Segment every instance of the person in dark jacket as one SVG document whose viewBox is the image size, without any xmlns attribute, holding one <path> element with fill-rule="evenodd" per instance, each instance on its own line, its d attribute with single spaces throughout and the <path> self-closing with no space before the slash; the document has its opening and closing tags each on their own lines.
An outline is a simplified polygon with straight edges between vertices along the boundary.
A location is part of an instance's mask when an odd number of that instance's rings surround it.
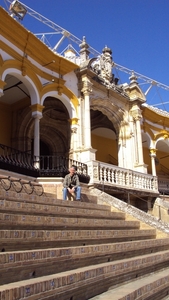
<svg viewBox="0 0 169 300">
<path fill-rule="evenodd" d="M 63 200 L 67 200 L 67 193 L 69 192 L 71 194 L 75 193 L 76 197 L 77 198 L 75 199 L 80 201 L 81 192 L 80 181 L 79 183 L 79 178 L 76 172 L 76 168 L 75 166 L 71 166 L 69 170 L 69 174 L 66 175 L 63 182 Z"/>
</svg>

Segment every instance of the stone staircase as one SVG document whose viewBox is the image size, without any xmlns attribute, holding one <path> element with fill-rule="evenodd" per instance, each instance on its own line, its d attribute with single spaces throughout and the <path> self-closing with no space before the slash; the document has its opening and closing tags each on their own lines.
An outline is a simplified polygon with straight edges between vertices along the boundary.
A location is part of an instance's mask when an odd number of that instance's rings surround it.
<svg viewBox="0 0 169 300">
<path fill-rule="evenodd" d="M 97 196 L 85 192 L 82 196 L 82 202 L 74 201 L 62 201 L 54 195 L 47 193 L 41 195 L 29 194 L 23 191 L 17 193 L 12 188 L 7 191 L 0 185 L 0 300 L 7 300 L 61 300 L 114 299 L 128 300 L 145 299 L 161 299 L 169 293 L 169 235 L 157 235 L 157 230 L 134 219 L 130 218 L 123 212 L 112 210 L 110 205 L 97 204 Z"/>
</svg>

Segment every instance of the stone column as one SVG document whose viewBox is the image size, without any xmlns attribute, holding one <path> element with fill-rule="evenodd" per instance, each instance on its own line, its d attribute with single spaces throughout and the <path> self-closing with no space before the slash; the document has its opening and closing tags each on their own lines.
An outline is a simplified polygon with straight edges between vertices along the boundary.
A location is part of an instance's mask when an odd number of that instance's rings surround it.
<svg viewBox="0 0 169 300">
<path fill-rule="evenodd" d="M 95 154 L 96 150 L 92 148 L 91 143 L 91 130 L 90 111 L 90 95 L 92 91 L 92 84 L 87 76 L 88 75 L 83 75 L 82 78 L 82 88 L 81 90 L 83 99 L 81 102 L 81 129 L 82 135 L 81 139 L 82 143 L 80 151 L 79 150 L 80 156 L 80 161 L 85 162 L 92 161 L 90 160 L 95 160 Z"/>
<path fill-rule="evenodd" d="M 142 143 L 141 128 L 140 121 L 142 117 L 139 115 L 138 114 L 135 118 L 136 126 L 136 136 L 137 144 L 136 142 L 137 154 L 138 164 L 143 164 L 143 148 Z"/>
<path fill-rule="evenodd" d="M 39 157 L 40 159 L 40 120 L 42 117 L 42 111 L 44 107 L 44 106 L 37 104 L 31 106 L 32 112 L 32 116 L 34 119 L 34 166 L 37 168 L 41 167 L 40 166 Z"/>
<path fill-rule="evenodd" d="M 142 117 L 140 109 L 136 108 L 138 109 L 133 110 L 132 113 L 134 124 L 133 123 L 134 127 L 133 129 L 134 138 L 135 156 L 134 169 L 135 169 L 140 172 L 147 173 L 147 165 L 144 164 L 143 153 L 142 137 L 141 132 L 141 121 Z"/>
<path fill-rule="evenodd" d="M 72 159 L 78 160 L 77 154 L 76 151 L 77 153 L 78 143 L 78 132 L 77 134 L 78 128 L 78 119 L 76 118 L 74 118 L 68 121 L 71 123 L 71 139 L 70 152 L 72 155 Z"/>
<path fill-rule="evenodd" d="M 155 176 L 156 176 L 156 168 L 155 163 L 156 153 L 156 149 L 150 149 L 151 164 L 152 170 L 152 175 Z"/>
<path fill-rule="evenodd" d="M 83 76 L 82 79 L 83 85 L 82 92 L 84 96 L 84 112 L 83 110 L 84 118 L 83 130 L 84 140 L 84 144 L 85 148 L 91 148 L 91 130 L 90 113 L 90 95 L 92 91 L 92 85 L 89 79 L 85 76 Z"/>
</svg>

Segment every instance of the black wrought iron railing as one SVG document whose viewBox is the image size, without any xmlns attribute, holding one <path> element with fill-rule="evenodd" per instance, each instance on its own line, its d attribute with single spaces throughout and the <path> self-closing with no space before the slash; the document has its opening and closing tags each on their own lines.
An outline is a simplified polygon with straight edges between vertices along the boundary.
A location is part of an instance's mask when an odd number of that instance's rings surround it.
<svg viewBox="0 0 169 300">
<path fill-rule="evenodd" d="M 0 144 L 0 168 L 14 172 L 23 174 L 37 177 L 39 172 L 34 166 L 34 157 L 28 152 L 23 152 L 13 148 L 7 146 L 2 144 Z"/>
<path fill-rule="evenodd" d="M 90 179 L 88 175 L 87 169 L 87 165 L 83 163 L 74 160 L 66 157 L 60 154 L 56 155 L 47 155 L 38 157 L 38 158 L 31 155 L 30 152 L 23 152 L 13 148 L 7 146 L 0 143 L 0 169 L 8 170 L 13 172 L 27 175 L 35 177 L 64 177 L 69 171 L 69 167 L 72 165 L 76 166 L 77 171 L 79 178 L 81 182 L 88 183 Z"/>
<path fill-rule="evenodd" d="M 87 166 L 86 164 L 82 163 L 72 159 L 66 157 L 62 155 L 49 155 L 47 156 L 40 156 L 40 176 L 45 177 L 43 176 L 50 177 L 64 177 L 69 171 L 69 167 L 73 165 L 76 167 L 77 171 L 77 173 L 81 182 L 88 183 L 90 179 L 88 175 Z"/>
</svg>

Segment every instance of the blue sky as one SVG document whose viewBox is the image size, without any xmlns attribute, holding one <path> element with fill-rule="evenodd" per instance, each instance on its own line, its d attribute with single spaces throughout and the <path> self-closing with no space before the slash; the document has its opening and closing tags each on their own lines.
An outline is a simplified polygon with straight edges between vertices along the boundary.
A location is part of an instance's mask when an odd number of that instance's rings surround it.
<svg viewBox="0 0 169 300">
<path fill-rule="evenodd" d="M 78 0 L 22 0 L 21 2 L 50 20 L 67 30 L 80 39 L 85 36 L 88 43 L 100 53 L 105 45 L 111 48 L 113 53 L 113 59 L 116 63 L 169 86 L 169 7 L 169 0 Z M 47 32 L 53 31 L 34 18 L 26 15 L 22 23 L 25 27 L 34 33 Z M 150 104 L 169 101 L 169 91 L 165 91 L 161 89 L 156 88 L 149 97 L 148 102 Z M 9 4 L 7 0 L 0 0 L 0 5 L 6 9 Z M 50 41 L 54 43 L 58 41 L 58 36 L 52 37 L 49 36 Z M 169 105 L 165 105 L 158 107 L 169 111 Z M 127 78 L 131 75 L 127 74 Z M 148 86 L 143 89 L 148 89 Z"/>
</svg>

